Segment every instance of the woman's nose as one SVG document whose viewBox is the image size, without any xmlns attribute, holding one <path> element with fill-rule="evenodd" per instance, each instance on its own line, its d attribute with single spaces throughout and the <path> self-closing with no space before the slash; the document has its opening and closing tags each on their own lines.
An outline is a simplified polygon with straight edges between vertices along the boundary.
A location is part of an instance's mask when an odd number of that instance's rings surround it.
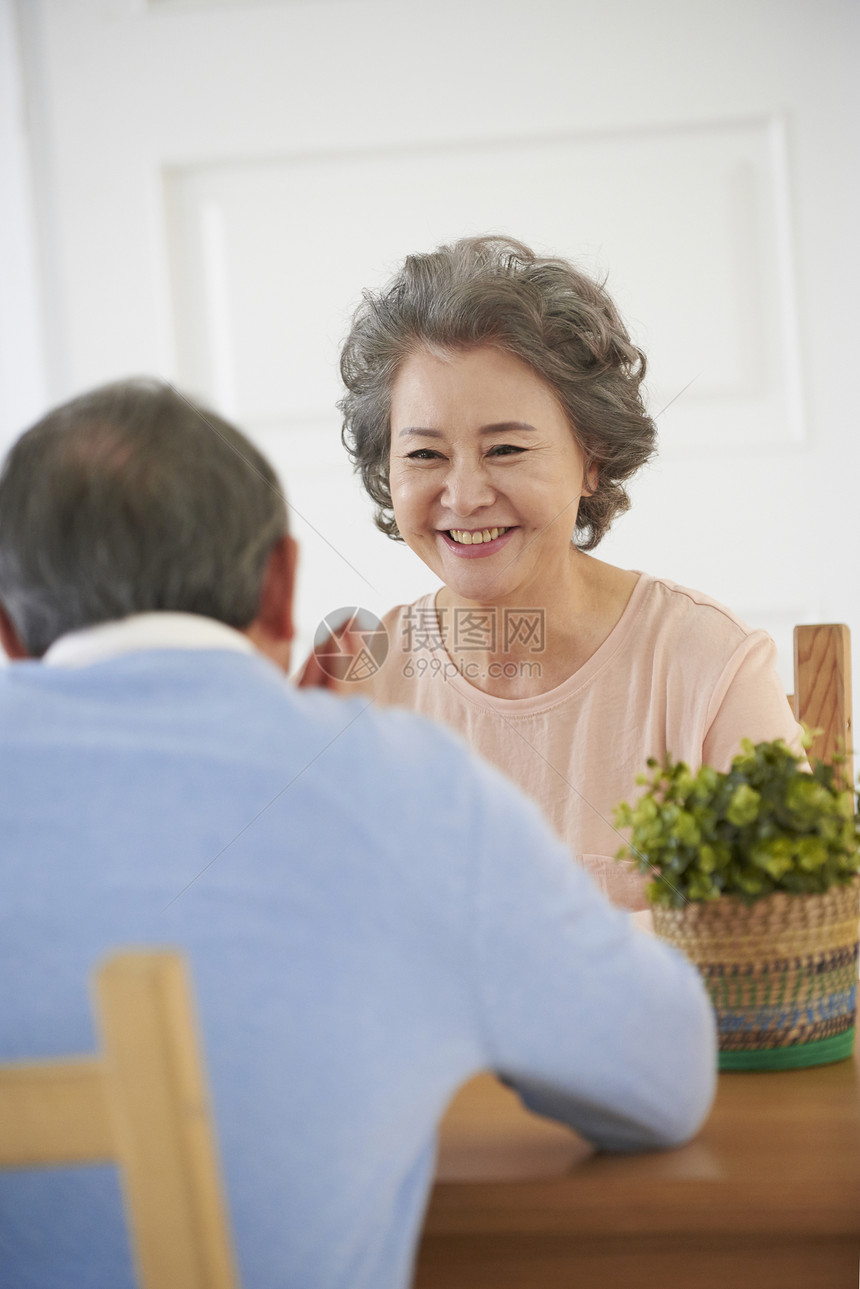
<svg viewBox="0 0 860 1289">
<path fill-rule="evenodd" d="M 482 466 L 473 463 L 451 464 L 447 472 L 441 500 L 445 507 L 459 517 L 465 518 L 476 510 L 491 504 L 495 499 L 495 490 Z"/>
</svg>

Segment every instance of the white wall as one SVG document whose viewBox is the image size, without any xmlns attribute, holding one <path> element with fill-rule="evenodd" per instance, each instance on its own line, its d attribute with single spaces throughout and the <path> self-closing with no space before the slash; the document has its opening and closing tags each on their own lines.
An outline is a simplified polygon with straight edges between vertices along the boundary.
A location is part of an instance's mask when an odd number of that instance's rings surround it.
<svg viewBox="0 0 860 1289">
<path fill-rule="evenodd" d="M 0 195 L 0 395 L 0 451 L 44 409 L 47 393 L 40 287 L 38 275 L 35 214 L 31 182 L 29 141 L 18 25 L 13 0 L 0 0 Z"/>
</svg>

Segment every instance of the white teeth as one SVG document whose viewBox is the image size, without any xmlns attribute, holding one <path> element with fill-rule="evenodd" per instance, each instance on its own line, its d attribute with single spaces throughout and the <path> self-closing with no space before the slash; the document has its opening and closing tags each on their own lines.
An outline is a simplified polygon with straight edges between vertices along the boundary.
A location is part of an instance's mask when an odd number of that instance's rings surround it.
<svg viewBox="0 0 860 1289">
<path fill-rule="evenodd" d="M 508 530 L 504 527 L 494 527 L 489 529 L 480 530 L 472 532 L 467 530 L 449 530 L 452 538 L 460 544 L 481 544 L 492 540 Z"/>
</svg>

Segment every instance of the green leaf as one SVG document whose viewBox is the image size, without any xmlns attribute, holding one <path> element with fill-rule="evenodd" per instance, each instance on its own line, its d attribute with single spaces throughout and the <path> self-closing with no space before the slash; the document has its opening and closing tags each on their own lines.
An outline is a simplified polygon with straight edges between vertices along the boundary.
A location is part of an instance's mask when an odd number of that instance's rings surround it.
<svg viewBox="0 0 860 1289">
<path fill-rule="evenodd" d="M 754 821 L 758 814 L 761 795 L 747 783 L 740 783 L 733 792 L 726 814 L 728 821 L 737 827 L 742 827 Z"/>
<path fill-rule="evenodd" d="M 621 803 L 615 813 L 616 827 L 629 829 L 630 842 L 619 850 L 617 858 L 635 862 L 639 871 L 666 876 L 649 884 L 648 897 L 654 903 L 680 907 L 685 899 L 706 900 L 732 893 L 749 902 L 776 889 L 799 893 L 821 891 L 850 881 L 860 870 L 860 830 L 853 791 L 846 789 L 833 766 L 815 762 L 811 772 L 782 740 L 755 744 L 745 739 L 727 774 L 704 765 L 695 772 L 667 755 L 661 764 L 652 758 L 639 781 L 643 789 L 633 804 Z"/>
</svg>

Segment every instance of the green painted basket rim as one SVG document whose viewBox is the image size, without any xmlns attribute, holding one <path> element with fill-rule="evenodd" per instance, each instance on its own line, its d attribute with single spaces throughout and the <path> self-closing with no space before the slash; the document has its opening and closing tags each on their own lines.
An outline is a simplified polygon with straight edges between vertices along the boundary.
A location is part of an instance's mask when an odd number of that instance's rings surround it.
<svg viewBox="0 0 860 1289">
<path fill-rule="evenodd" d="M 842 1033 L 827 1039 L 775 1048 L 744 1051 L 720 1051 L 718 1065 L 720 1071 L 738 1071 L 794 1069 L 834 1062 L 850 1057 L 853 1053 L 855 1038 L 855 1026 Z"/>
</svg>

